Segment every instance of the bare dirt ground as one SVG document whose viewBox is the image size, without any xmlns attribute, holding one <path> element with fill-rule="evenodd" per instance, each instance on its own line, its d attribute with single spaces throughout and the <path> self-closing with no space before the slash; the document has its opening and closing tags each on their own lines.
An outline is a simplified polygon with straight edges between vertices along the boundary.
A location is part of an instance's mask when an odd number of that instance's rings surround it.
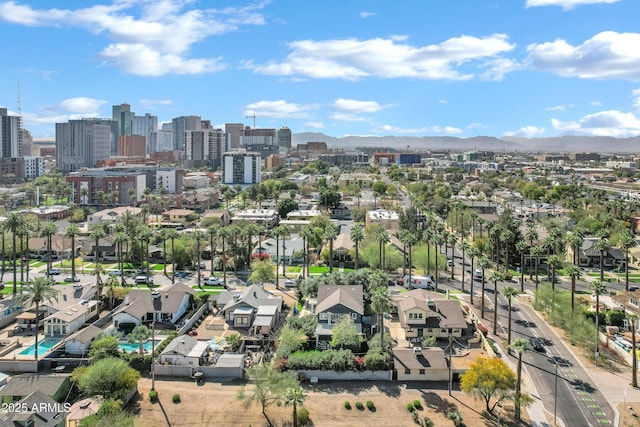
<svg viewBox="0 0 640 427">
<path fill-rule="evenodd" d="M 618 410 L 620 413 L 619 427 L 640 427 L 640 402 L 636 402 L 632 403 L 628 403 L 624 404 L 622 403 L 618 405 Z"/>
<path fill-rule="evenodd" d="M 456 407 L 462 411 L 464 425 L 476 427 L 497 425 L 495 417 L 485 414 L 483 403 L 474 400 L 460 391 L 454 391 L 451 398 L 446 389 L 429 389 L 429 383 L 425 382 L 407 385 L 394 382 L 380 383 L 349 382 L 345 383 L 330 383 L 304 386 L 309 396 L 304 406 L 309 410 L 311 420 L 314 426 L 344 427 L 371 426 L 416 426 L 405 405 L 418 398 L 424 407 L 418 411 L 421 418 L 428 416 L 433 420 L 435 426 L 453 426 L 452 422 L 446 418 L 445 413 L 449 407 Z M 207 382 L 201 385 L 186 381 L 156 380 L 156 389 L 159 394 L 159 403 L 151 403 L 147 397 L 152 383 L 146 378 L 139 381 L 140 399 L 138 403 L 139 412 L 134 425 L 143 427 L 162 426 L 251 426 L 255 427 L 268 425 L 258 406 L 254 405 L 246 409 L 235 397 L 244 383 L 240 381 L 224 382 Z M 275 426 L 291 426 L 292 409 L 273 405 L 265 411 Z M 523 408 L 523 421 L 519 424 L 513 422 L 506 410 L 502 412 L 503 426 L 525 426 L 530 424 L 525 410 Z M 375 403 L 375 411 L 355 409 L 355 402 L 365 403 L 368 399 Z M 181 403 L 174 404 L 171 397 L 175 393 L 180 394 Z M 348 400 L 353 408 L 346 410 L 343 403 Z"/>
</svg>

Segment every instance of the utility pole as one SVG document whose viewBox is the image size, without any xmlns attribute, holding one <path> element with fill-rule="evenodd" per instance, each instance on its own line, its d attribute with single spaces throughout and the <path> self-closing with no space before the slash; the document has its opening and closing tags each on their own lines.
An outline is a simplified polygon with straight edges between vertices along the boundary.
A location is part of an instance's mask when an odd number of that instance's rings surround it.
<svg viewBox="0 0 640 427">
<path fill-rule="evenodd" d="M 247 115 L 246 118 L 253 118 L 253 129 L 256 129 L 256 114 L 254 113 L 251 115 Z"/>
</svg>

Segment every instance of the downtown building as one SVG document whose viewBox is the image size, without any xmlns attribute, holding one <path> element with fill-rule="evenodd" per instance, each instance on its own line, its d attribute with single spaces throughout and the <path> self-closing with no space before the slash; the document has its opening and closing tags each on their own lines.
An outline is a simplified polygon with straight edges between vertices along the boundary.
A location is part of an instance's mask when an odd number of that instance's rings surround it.
<svg viewBox="0 0 640 427">
<path fill-rule="evenodd" d="M 220 129 L 213 129 L 207 121 L 202 123 L 207 125 L 200 130 L 187 131 L 185 137 L 185 150 L 183 163 L 185 167 L 192 168 L 207 167 L 214 170 L 222 167 L 222 158 L 225 151 L 226 139 L 225 133 Z"/>
<path fill-rule="evenodd" d="M 19 116 L 10 116 L 6 108 L 0 108 L 0 182 L 14 183 L 38 177 L 44 175 L 44 159 L 40 157 L 31 156 L 31 149 L 32 139 L 30 133 L 22 128 L 22 118 Z"/>
<path fill-rule="evenodd" d="M 262 159 L 260 153 L 241 151 L 233 151 L 224 153 L 223 158 L 223 165 L 222 182 L 226 185 L 249 185 L 256 184 L 261 182 L 261 173 Z"/>
<path fill-rule="evenodd" d="M 82 168 L 91 168 L 96 166 L 97 161 L 111 158 L 113 146 L 117 152 L 118 122 L 110 119 L 91 118 L 76 120 L 71 120 L 66 123 L 57 123 L 55 140 L 56 148 L 55 152 L 57 169 L 64 174 L 76 171 Z"/>
</svg>

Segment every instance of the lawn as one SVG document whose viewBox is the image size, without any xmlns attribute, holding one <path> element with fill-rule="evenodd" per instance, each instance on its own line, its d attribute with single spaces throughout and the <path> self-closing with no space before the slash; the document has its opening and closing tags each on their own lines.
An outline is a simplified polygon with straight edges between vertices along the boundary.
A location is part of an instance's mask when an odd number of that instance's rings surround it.
<svg viewBox="0 0 640 427">
<path fill-rule="evenodd" d="M 286 272 L 289 273 L 299 273 L 302 271 L 302 267 L 290 266 L 286 268 Z"/>
<path fill-rule="evenodd" d="M 151 266 L 150 270 L 155 271 L 163 271 L 164 269 L 164 264 L 155 264 Z M 169 265 L 167 267 L 170 271 Z"/>
<path fill-rule="evenodd" d="M 329 267 L 319 266 L 310 266 L 309 269 L 309 273 L 312 274 L 322 274 L 329 273 Z"/>
<path fill-rule="evenodd" d="M 205 285 L 199 286 L 195 285 L 191 287 L 194 289 L 198 289 L 206 291 L 219 292 L 223 291 L 225 287 L 221 286 L 209 286 Z"/>
</svg>

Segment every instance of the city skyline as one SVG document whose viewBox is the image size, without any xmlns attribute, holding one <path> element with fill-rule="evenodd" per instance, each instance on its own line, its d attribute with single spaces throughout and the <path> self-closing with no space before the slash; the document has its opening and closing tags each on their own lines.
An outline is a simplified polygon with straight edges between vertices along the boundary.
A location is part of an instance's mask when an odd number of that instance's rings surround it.
<svg viewBox="0 0 640 427">
<path fill-rule="evenodd" d="M 123 0 L 70 8 L 51 8 L 48 1 L 0 1 L 0 35 L 7 41 L 6 62 L 0 74 L 0 105 L 16 115 L 20 107 L 25 128 L 36 138 L 55 137 L 55 124 L 84 117 L 111 118 L 111 106 L 127 102 L 138 116 L 149 112 L 164 123 L 181 116 L 197 115 L 219 127 L 227 123 L 244 123 L 264 128 L 289 127 L 294 133 L 318 132 L 337 137 L 348 135 L 444 136 L 471 137 L 475 135 L 549 137 L 571 134 L 595 136 L 630 137 L 640 135 L 640 51 L 640 34 L 634 24 L 640 5 L 632 0 L 498 0 L 490 2 L 338 2 L 333 0 L 312 5 L 277 0 L 257 2 L 216 2 L 214 10 L 208 2 Z"/>
</svg>

